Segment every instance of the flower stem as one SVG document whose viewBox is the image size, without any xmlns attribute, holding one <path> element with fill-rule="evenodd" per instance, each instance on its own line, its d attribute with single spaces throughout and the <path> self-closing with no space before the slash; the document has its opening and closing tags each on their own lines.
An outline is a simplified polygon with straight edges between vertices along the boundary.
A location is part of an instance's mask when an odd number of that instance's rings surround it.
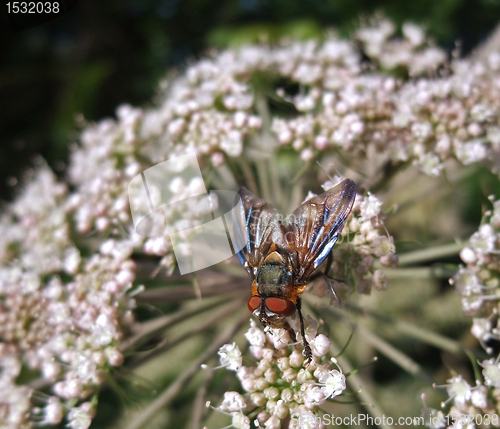
<svg viewBox="0 0 500 429">
<path fill-rule="evenodd" d="M 482 378 L 478 363 L 478 359 L 477 358 L 471 351 L 467 351 L 467 355 L 471 363 L 473 369 L 475 381 L 479 381 L 483 379 Z"/>
<path fill-rule="evenodd" d="M 205 406 L 205 398 L 207 394 L 209 385 L 212 380 L 214 375 L 214 371 L 206 371 L 205 378 L 202 386 L 198 390 L 194 402 L 192 409 L 192 413 L 189 425 L 188 427 L 191 429 L 198 429 L 202 427 L 201 422 L 204 413 L 207 409 Z"/>
<path fill-rule="evenodd" d="M 423 342 L 442 350 L 452 353 L 462 353 L 466 352 L 459 342 L 424 328 L 402 320 L 397 320 L 382 314 L 349 304 L 345 307 L 351 312 L 354 312 L 360 316 L 367 318 L 372 318 L 386 327 L 394 330 L 401 334 L 407 335 L 415 339 Z M 339 309 L 331 307 L 327 310 L 336 314 L 336 316 L 348 320 L 345 312 Z M 350 325 L 354 322 L 349 320 Z"/>
<path fill-rule="evenodd" d="M 231 264 L 218 264 L 211 267 L 214 271 L 220 272 L 234 276 L 238 278 L 245 278 L 249 279 L 248 274 L 245 270 L 241 265 Z"/>
<path fill-rule="evenodd" d="M 226 317 L 234 314 L 238 308 L 244 308 L 243 300 L 238 300 L 234 301 L 230 301 L 229 304 L 223 307 L 217 311 L 212 313 L 205 319 L 203 324 L 199 324 L 178 336 L 163 343 L 154 349 L 149 353 L 132 362 L 129 366 L 132 367 L 137 367 L 157 356 L 165 353 L 169 350 L 177 346 L 195 335 L 199 334 L 208 330 L 219 323 Z"/>
<path fill-rule="evenodd" d="M 452 353 L 462 353 L 466 351 L 459 342 L 429 330 L 404 321 L 399 320 L 397 323 L 391 322 L 391 325 L 399 332 L 410 336 L 416 339 L 442 350 Z"/>
<path fill-rule="evenodd" d="M 416 362 L 408 357 L 408 356 L 368 329 L 358 324 L 357 329 L 361 336 L 377 350 L 410 374 L 421 378 L 432 385 L 434 382 L 433 378 Z"/>
<path fill-rule="evenodd" d="M 261 192 L 260 197 L 268 201 L 273 201 L 273 198 L 269 184 L 270 182 L 266 164 L 267 164 L 266 159 L 258 159 L 255 163 L 257 170 L 257 175 Z"/>
<path fill-rule="evenodd" d="M 440 258 L 452 256 L 457 255 L 461 251 L 464 246 L 462 243 L 451 243 L 447 244 L 414 251 L 399 255 L 399 266 L 402 266 L 420 263 L 435 260 Z"/>
<path fill-rule="evenodd" d="M 359 397 L 364 405 L 366 410 L 374 419 L 378 417 L 381 422 L 386 421 L 383 418 L 384 412 L 374 397 L 366 387 L 366 380 L 363 380 L 357 373 L 352 373 L 346 380 L 352 390 L 357 392 L 358 397 Z M 331 342 L 330 350 L 333 356 L 337 356 L 338 363 L 345 373 L 351 373 L 354 369 L 349 360 L 345 357 L 339 355 L 341 349 L 333 342 Z M 380 429 L 390 429 L 390 426 L 381 424 Z M 360 389 L 364 384 L 365 388 Z"/>
<path fill-rule="evenodd" d="M 193 361 L 179 377 L 155 400 L 129 423 L 125 429 L 139 429 L 147 426 L 155 416 L 159 412 L 184 388 L 186 384 L 200 369 L 200 365 L 212 357 L 225 342 L 226 344 L 248 319 L 248 315 L 246 311 L 240 318 L 238 323 L 232 324 L 217 337 L 197 359 Z"/>
<path fill-rule="evenodd" d="M 392 280 L 419 279 L 441 279 L 445 278 L 448 279 L 454 275 L 455 275 L 458 269 L 449 269 L 439 266 L 435 267 L 427 267 L 403 268 L 391 269 L 385 268 L 383 269 L 388 278 Z"/>
<path fill-rule="evenodd" d="M 290 184 L 292 185 L 297 183 L 312 166 L 314 162 L 313 159 L 312 161 L 305 163 L 303 167 L 297 172 L 295 176 L 291 179 Z"/>
<path fill-rule="evenodd" d="M 184 302 L 183 301 L 199 298 L 192 286 L 188 285 L 182 285 L 180 286 L 168 286 L 154 289 L 146 290 L 137 295 L 137 301 L 142 302 L 155 304 L 162 303 Z M 237 291 L 241 291 L 242 287 L 241 283 L 241 279 L 235 279 L 224 283 L 205 286 L 200 288 L 202 298 L 205 298 L 213 296 L 220 296 L 224 294 L 229 294 Z"/>
<path fill-rule="evenodd" d="M 251 168 L 246 158 L 243 156 L 239 158 L 238 163 L 242 169 L 245 182 L 245 186 L 253 193 L 259 196 L 260 192 L 259 191 L 259 186 L 258 186 Z"/>
<path fill-rule="evenodd" d="M 176 313 L 151 320 L 140 325 L 135 334 L 120 344 L 120 350 L 123 352 L 137 349 L 139 347 L 149 341 L 160 333 L 173 326 L 199 314 L 209 310 L 212 310 L 221 305 L 227 303 L 227 297 L 216 301 L 207 303 L 206 301 L 202 304 L 193 309 L 191 308 L 178 311 Z"/>
</svg>

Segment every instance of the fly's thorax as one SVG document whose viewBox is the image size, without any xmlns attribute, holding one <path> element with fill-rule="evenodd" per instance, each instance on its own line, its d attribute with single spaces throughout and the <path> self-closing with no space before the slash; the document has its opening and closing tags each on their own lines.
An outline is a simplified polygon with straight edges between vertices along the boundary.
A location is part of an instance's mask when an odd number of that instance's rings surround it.
<svg viewBox="0 0 500 429">
<path fill-rule="evenodd" d="M 287 295 L 287 286 L 291 285 L 292 281 L 292 274 L 286 263 L 274 261 L 269 261 L 264 263 L 259 267 L 256 278 L 257 289 L 260 296 L 266 297 L 270 296 L 279 297 L 283 297 Z"/>
</svg>

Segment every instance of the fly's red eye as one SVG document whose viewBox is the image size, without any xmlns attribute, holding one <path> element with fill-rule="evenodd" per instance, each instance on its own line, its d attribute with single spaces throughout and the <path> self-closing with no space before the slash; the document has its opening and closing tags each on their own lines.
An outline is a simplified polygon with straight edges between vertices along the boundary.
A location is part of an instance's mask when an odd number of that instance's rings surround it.
<svg viewBox="0 0 500 429">
<path fill-rule="evenodd" d="M 247 302 L 247 305 L 251 313 L 252 311 L 252 313 L 259 307 L 261 303 L 261 298 L 256 296 L 253 296 L 249 298 Z"/>
<path fill-rule="evenodd" d="M 266 305 L 268 309 L 274 313 L 281 315 L 287 316 L 291 316 L 295 312 L 296 308 L 295 304 L 291 301 L 284 299 L 271 297 L 266 299 Z"/>
</svg>

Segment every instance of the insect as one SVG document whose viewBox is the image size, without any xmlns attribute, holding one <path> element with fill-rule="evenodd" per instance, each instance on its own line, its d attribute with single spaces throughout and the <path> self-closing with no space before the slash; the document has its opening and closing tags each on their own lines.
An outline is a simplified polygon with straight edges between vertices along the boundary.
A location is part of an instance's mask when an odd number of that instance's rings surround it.
<svg viewBox="0 0 500 429">
<path fill-rule="evenodd" d="M 240 261 L 253 280 L 250 297 L 247 302 L 249 310 L 266 326 L 288 329 L 296 337 L 286 318 L 298 312 L 302 339 L 307 362 L 312 361 L 312 351 L 305 337 L 304 323 L 301 311 L 301 296 L 314 272 L 329 255 L 351 211 L 356 195 L 356 186 L 352 180 L 346 179 L 331 189 L 306 201 L 291 214 L 284 219 L 280 217 L 276 208 L 264 200 L 257 197 L 243 186 L 238 192 L 242 200 L 240 218 L 235 222 L 237 235 L 246 238 L 246 245 L 237 253 Z"/>
</svg>

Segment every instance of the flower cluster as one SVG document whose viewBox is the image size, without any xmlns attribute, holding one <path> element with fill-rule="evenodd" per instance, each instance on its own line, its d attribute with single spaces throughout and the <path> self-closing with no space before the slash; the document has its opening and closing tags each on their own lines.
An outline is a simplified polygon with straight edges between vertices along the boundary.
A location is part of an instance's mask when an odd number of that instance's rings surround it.
<svg viewBox="0 0 500 429">
<path fill-rule="evenodd" d="M 417 49 L 424 41 L 421 29 L 409 24 L 402 26 L 406 41 L 395 41 L 388 38 L 394 31 L 393 25 L 384 20 L 379 26 L 361 29 L 358 33 L 369 56 L 385 68 L 408 67 L 410 79 L 404 79 L 388 74 L 364 71 L 353 45 L 342 45 L 333 39 L 320 46 L 305 45 L 307 64 L 288 65 L 289 73 L 285 77 L 305 88 L 297 95 L 287 95 L 283 89 L 278 89 L 277 94 L 297 108 L 303 115 L 291 118 L 274 118 L 272 128 L 279 143 L 299 151 L 302 161 L 310 161 L 329 149 L 340 149 L 354 161 L 365 163 L 366 154 L 385 153 L 393 163 L 412 162 L 425 173 L 434 176 L 439 175 L 447 159 L 453 158 L 464 164 L 492 160 L 495 169 L 500 135 L 500 129 L 497 124 L 500 99 L 498 76 L 500 68 L 500 57 L 493 51 L 484 62 L 467 60 L 450 62 L 442 76 L 436 76 L 445 58 L 444 52 L 436 48 Z M 424 71 L 433 74 L 432 78 L 414 78 Z M 296 67 L 303 73 L 294 73 Z"/>
<path fill-rule="evenodd" d="M 376 64 L 382 69 L 397 72 L 406 71 L 409 76 L 416 76 L 434 72 L 445 63 L 447 56 L 446 52 L 440 48 L 433 45 L 421 27 L 409 22 L 402 24 L 402 38 L 395 38 L 396 26 L 386 19 L 379 19 L 378 22 L 359 29 L 356 34 L 356 38 L 362 43 L 364 53 Z"/>
<path fill-rule="evenodd" d="M 500 255 L 499 251 L 500 235 L 500 201 L 494 201 L 492 197 L 493 209 L 486 212 L 478 231 L 471 236 L 467 245 L 461 250 L 460 257 L 466 265 L 460 267 L 456 275 L 449 280 L 461 296 L 463 313 L 469 317 L 473 317 L 472 334 L 477 338 L 488 353 L 493 353 L 493 349 L 486 344 L 491 340 L 500 340 L 498 325 L 498 301 L 500 297 Z M 500 412 L 499 390 L 500 386 L 500 356 L 478 362 L 482 369 L 483 380 L 476 380 L 476 386 L 472 387 L 460 374 L 450 379 L 445 387 L 449 398 L 446 402 L 442 404 L 442 408 L 448 407 L 448 415 L 454 417 L 446 419 L 441 411 L 434 410 L 435 417 L 428 426 L 434 428 L 439 428 L 447 426 L 462 427 L 467 425 L 482 424 L 489 426 L 500 427 L 498 416 Z M 496 421 L 491 420 L 496 416 Z"/>
<path fill-rule="evenodd" d="M 171 98 L 166 97 L 165 104 L 158 108 L 145 111 L 122 105 L 117 111 L 117 121 L 105 120 L 99 123 L 90 125 L 82 132 L 79 146 L 73 151 L 70 169 L 70 182 L 78 189 L 71 195 L 70 202 L 74 209 L 77 229 L 83 234 L 92 230 L 106 232 L 121 224 L 128 224 L 130 219 L 128 186 L 132 179 L 146 169 L 169 158 L 191 152 L 204 153 L 203 145 L 204 139 L 208 139 L 207 147 L 225 151 L 230 156 L 237 156 L 241 154 L 244 134 L 261 126 L 258 120 L 242 113 L 225 114 L 214 109 L 216 94 L 211 95 L 211 110 L 203 103 L 193 108 L 195 94 L 180 94 L 183 83 L 178 81 Z M 166 237 L 155 237 L 143 243 L 145 252 L 163 255 L 172 249 Z M 199 187 L 200 183 L 182 183 L 174 180 L 169 186 L 174 194 L 181 194 L 184 187 Z M 217 165 L 225 161 L 222 152 L 213 153 L 212 161 Z M 166 222 L 170 224 L 169 214 L 173 217 L 178 213 L 190 213 L 178 205 L 176 213 L 168 213 Z M 209 95 L 199 88 L 203 94 L 196 92 L 196 96 L 202 98 Z M 185 142 L 177 140 L 185 138 Z"/>
<path fill-rule="evenodd" d="M 306 337 L 310 344 L 313 355 L 313 361 L 305 367 L 303 354 L 290 343 L 290 333 L 284 329 L 260 329 L 251 319 L 251 326 L 245 335 L 250 345 L 251 354 L 257 361 L 254 367 L 242 366 L 241 354 L 235 344 L 223 346 L 219 352 L 223 366 L 236 372 L 246 394 L 242 396 L 236 392 L 226 392 L 223 402 L 219 409 L 232 414 L 234 427 L 248 429 L 250 425 L 249 414 L 256 416 L 254 425 L 272 429 L 280 429 L 283 419 L 290 416 L 290 428 L 319 427 L 318 409 L 326 401 L 339 395 L 346 389 L 346 378 L 336 363 L 336 359 L 327 360 L 330 342 L 326 336 L 317 333 L 317 323 L 309 316 L 306 321 Z"/>
<path fill-rule="evenodd" d="M 80 263 L 80 256 L 78 251 L 72 244 L 70 238 L 70 227 L 67 221 L 65 206 L 67 195 L 67 189 L 65 185 L 58 183 L 55 176 L 47 166 L 43 164 L 34 172 L 29 173 L 25 181 L 29 182 L 10 207 L 3 213 L 0 224 L 0 230 L 2 237 L 0 244 L 0 261 L 15 261 L 25 269 L 33 273 L 42 274 L 61 271 L 71 274 L 77 270 Z"/>
<path fill-rule="evenodd" d="M 142 171 L 166 159 L 190 152 L 195 152 L 207 168 L 218 168 L 229 159 L 244 155 L 250 162 L 291 149 L 305 162 L 325 157 L 335 149 L 354 164 L 372 166 L 376 158 L 396 164 L 414 163 L 425 173 L 435 176 L 441 173 L 446 160 L 453 158 L 464 164 L 480 161 L 497 163 L 500 141 L 498 122 L 500 109 L 499 56 L 495 51 L 483 59 L 454 60 L 443 65 L 446 59 L 442 50 L 432 46 L 421 29 L 413 24 L 404 24 L 402 28 L 403 40 L 392 37 L 396 27 L 383 19 L 378 24 L 361 28 L 356 36 L 373 65 L 379 64 L 380 68 L 368 67 L 357 43 L 341 39 L 332 32 L 324 41 L 285 42 L 277 46 L 258 45 L 222 52 L 189 65 L 184 73 L 162 83 L 159 105 L 148 109 L 134 108 L 125 105 L 117 108 L 117 120 L 108 119 L 85 127 L 73 152 L 69 171 L 70 181 L 76 188 L 73 198 L 78 231 L 85 232 L 93 230 L 108 231 L 116 224 L 128 222 L 127 187 L 131 179 Z M 164 255 L 171 250 L 167 242 L 154 239 L 145 247 Z M 265 104 L 266 97 L 271 97 L 278 110 L 283 107 L 283 114 L 271 115 Z M 390 71 L 402 67 L 408 70 L 406 77 Z M 444 66 L 446 73 L 438 73 Z"/>
<path fill-rule="evenodd" d="M 483 368 L 482 374 L 484 378 L 484 383 L 477 379 L 476 384 L 473 388 L 461 375 L 457 375 L 448 380 L 446 385 L 437 387 L 444 387 L 449 397 L 447 401 L 441 404 L 442 409 L 446 409 L 446 417 L 443 411 L 425 407 L 423 412 L 426 425 L 432 429 L 474 427 L 480 426 L 489 427 L 500 427 L 500 421 L 499 415 L 500 411 L 500 404 L 498 400 L 498 389 L 500 386 L 500 368 L 498 360 L 491 359 L 485 360 L 480 364 Z"/>
<path fill-rule="evenodd" d="M 96 253 L 89 257 L 84 257 L 70 239 L 70 224 L 66 204 L 67 192 L 46 166 L 42 166 L 25 186 L 23 191 L 5 214 L 1 227 L 5 233 L 1 249 L 0 278 L 0 383 L 2 392 L 9 392 L 0 396 L 0 426 L 10 428 L 29 427 L 29 421 L 37 421 L 41 424 L 57 424 L 67 415 L 67 423 L 75 429 L 89 427 L 94 408 L 89 401 L 78 404 L 96 393 L 96 389 L 103 381 L 110 367 L 120 365 L 123 357 L 118 348 L 124 329 L 131 323 L 133 302 L 125 295 L 134 280 L 134 265 L 130 258 L 132 246 L 123 241 L 109 240 L 104 242 Z M 27 386 L 17 386 L 16 380 L 23 370 L 38 373 L 40 380 L 53 385 L 53 396 L 44 399 L 42 407 L 33 407 L 32 401 L 33 389 Z"/>
<path fill-rule="evenodd" d="M 450 281 L 462 298 L 462 308 L 466 316 L 474 317 L 472 332 L 483 344 L 493 338 L 500 339 L 498 332 L 498 327 L 494 326 L 498 312 L 498 302 L 500 295 L 500 201 L 493 201 L 493 209 L 486 212 L 485 216 L 479 230 L 471 236 L 467 246 L 463 248 L 460 254 L 462 261 L 467 265 L 460 267 L 458 272 Z"/>
</svg>

